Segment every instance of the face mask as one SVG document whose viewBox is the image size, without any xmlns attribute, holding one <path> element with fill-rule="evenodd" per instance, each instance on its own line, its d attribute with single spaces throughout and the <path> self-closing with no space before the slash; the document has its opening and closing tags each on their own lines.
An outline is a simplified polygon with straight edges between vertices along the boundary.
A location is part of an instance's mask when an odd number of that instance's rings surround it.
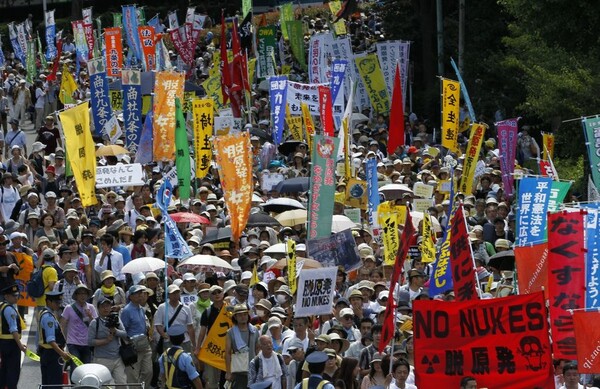
<svg viewBox="0 0 600 389">
<path fill-rule="evenodd" d="M 263 310 L 257 310 L 256 312 L 257 316 L 262 317 L 265 315 L 265 311 Z"/>
<path fill-rule="evenodd" d="M 286 296 L 281 294 L 276 296 L 276 301 L 280 304 L 284 304 L 287 300 Z"/>
</svg>

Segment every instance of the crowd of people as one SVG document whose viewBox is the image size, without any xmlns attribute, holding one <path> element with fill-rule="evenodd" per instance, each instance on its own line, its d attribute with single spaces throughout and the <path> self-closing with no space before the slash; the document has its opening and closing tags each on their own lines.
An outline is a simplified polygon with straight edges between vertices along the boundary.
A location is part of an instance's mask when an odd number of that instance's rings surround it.
<svg viewBox="0 0 600 389">
<path fill-rule="evenodd" d="M 165 249 L 164 220 L 154 203 L 156 192 L 173 163 L 168 160 L 144 165 L 144 186 L 97 189 L 98 206 L 83 207 L 74 181 L 66 169 L 64 145 L 55 114 L 62 106 L 57 97 L 60 80 L 46 81 L 51 69 L 41 69 L 32 86 L 26 82 L 26 68 L 8 52 L 0 90 L 1 140 L 5 154 L 0 165 L 0 290 L 4 297 L 0 341 L 0 387 L 17 388 L 19 377 L 16 355 L 27 349 L 19 337 L 23 328 L 19 318 L 27 309 L 18 304 L 17 276 L 24 266 L 17 258 L 30 258 L 32 266 L 41 271 L 45 294 L 35 299 L 38 342 L 43 385 L 62 384 L 62 362 L 74 369 L 73 356 L 85 363 L 95 362 L 108 368 L 115 384 L 144 383 L 149 387 L 216 388 L 330 389 L 415 388 L 412 305 L 416 299 L 454 300 L 454 292 L 430 296 L 428 288 L 433 267 L 414 252 L 403 270 L 404 284 L 389 294 L 390 269 L 383 266 L 383 246 L 368 223 L 366 213 L 352 231 L 362 263 L 353 271 L 337 268 L 333 309 L 328 315 L 301 318 L 294 314 L 295 297 L 290 291 L 286 270 L 271 268 L 285 254 L 265 254 L 265 250 L 278 243 L 295 240 L 297 256 L 306 257 L 306 223 L 286 227 L 278 226 L 247 228 L 239 242 L 228 242 L 225 246 L 207 241 L 209 234 L 230 224 L 216 163 L 207 175 L 193 184 L 191 201 L 178 200 L 176 191 L 168 212 L 189 212 L 206 217 L 210 223 L 176 223 L 193 253 L 215 255 L 231 264 L 233 271 L 224 272 L 195 268 L 182 270 Z M 434 186 L 433 202 L 428 212 L 435 220 L 438 247 L 449 219 L 449 199 L 438 186 L 454 172 L 454 180 L 460 180 L 468 132 L 461 135 L 460 152 L 452 155 L 441 148 L 429 123 L 413 113 L 406 116 L 407 145 L 387 154 L 388 116 L 362 111 L 369 118 L 351 127 L 351 160 L 358 178 L 366 179 L 365 161 L 376 158 L 378 184 L 401 183 L 411 187 L 418 182 Z M 500 170 L 500 157 L 493 131 L 489 131 L 479 158 L 487 165 L 471 193 L 458 194 L 468 215 L 469 234 L 482 299 L 515 294 L 514 273 L 488 266 L 490 256 L 513 247 L 515 240 L 515 199 L 505 195 Z M 311 176 L 309 144 L 300 141 L 288 154 L 279 153 L 272 140 L 268 94 L 257 89 L 252 93 L 251 120 L 245 129 L 251 132 L 255 188 L 251 212 L 262 212 L 262 206 L 267 200 L 285 196 L 308 204 L 308 192 L 281 193 L 261 188 L 263 173 L 280 173 L 286 178 Z M 224 306 L 234 322 L 226 334 L 225 371 L 205 363 L 196 357 Z M 367 51 L 386 35 L 378 14 L 368 12 L 353 15 L 347 24 L 355 52 Z M 391 295 L 398 303 L 397 331 L 393 344 L 378 352 L 386 303 Z M 207 77 L 217 40 L 201 39 L 192 79 L 199 83 Z M 556 388 L 582 388 L 576 366 L 559 359 L 555 364 Z M 166 260 L 166 270 L 125 274 L 123 266 L 145 256 Z M 524 127 L 519 136 L 519 155 L 524 165 L 541 153 L 535 140 Z M 89 98 L 89 79 L 84 69 L 74 75 L 78 86 L 76 100 Z M 310 33 L 328 30 L 326 11 L 320 17 L 305 20 Z M 99 157 L 100 166 L 131 162 L 131 156 Z M 133 344 L 137 356 L 134 363 L 121 353 L 123 342 Z M 74 70 L 72 46 L 66 43 L 62 62 Z M 464 376 L 459 388 L 477 389 L 477 377 Z M 37 139 L 29 145 L 23 127 L 33 122 Z M 306 79 L 299 66 L 293 66 L 290 78 Z M 344 194 L 347 182 L 337 175 L 337 191 Z M 344 214 L 345 204 L 336 197 L 335 214 Z M 410 207 L 415 196 L 408 193 L 401 200 Z M 421 244 L 421 225 L 413 236 L 416 245 Z M 279 61 L 294 60 L 287 56 L 276 53 Z M 253 269 L 257 269 L 258 283 L 253 283 Z M 586 382 L 598 385 L 592 376 Z"/>
</svg>

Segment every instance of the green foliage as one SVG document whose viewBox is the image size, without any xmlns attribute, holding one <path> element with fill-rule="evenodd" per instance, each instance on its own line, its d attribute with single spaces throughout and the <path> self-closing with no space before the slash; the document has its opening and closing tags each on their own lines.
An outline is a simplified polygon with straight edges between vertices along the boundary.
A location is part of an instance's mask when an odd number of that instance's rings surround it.
<svg viewBox="0 0 600 389">
<path fill-rule="evenodd" d="M 587 177 L 584 172 L 584 157 L 580 154 L 578 158 L 567 159 L 555 158 L 553 161 L 559 177 L 562 180 L 569 180 L 573 181 L 571 192 L 580 194 L 587 193 Z"/>
</svg>

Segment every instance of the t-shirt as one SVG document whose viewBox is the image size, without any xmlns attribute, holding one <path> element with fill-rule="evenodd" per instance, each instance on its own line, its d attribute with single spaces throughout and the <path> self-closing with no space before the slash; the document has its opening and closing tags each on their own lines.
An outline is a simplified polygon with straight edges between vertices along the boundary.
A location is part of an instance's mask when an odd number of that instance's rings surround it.
<svg viewBox="0 0 600 389">
<path fill-rule="evenodd" d="M 44 293 L 50 290 L 48 286 L 50 282 L 58 282 L 58 272 L 53 266 L 49 265 L 44 265 L 45 267 L 43 271 L 43 277 L 42 277 L 45 289 Z M 45 295 L 41 297 L 36 299 L 36 305 L 42 307 L 46 306 L 46 302 Z"/>
<path fill-rule="evenodd" d="M 40 142 L 46 146 L 45 151 L 46 154 L 55 153 L 58 143 L 57 139 L 60 139 L 60 135 L 58 129 L 55 127 L 51 129 L 47 128 L 46 126 L 42 126 L 38 131 L 38 135 L 36 141 Z"/>
<path fill-rule="evenodd" d="M 66 328 L 67 338 L 67 344 L 73 344 L 81 346 L 88 346 L 88 327 L 91 321 L 92 320 L 97 317 L 96 309 L 92 304 L 86 303 L 84 307 L 76 306 L 75 308 L 71 305 L 66 306 L 62 314 L 62 318 L 66 319 L 68 324 Z M 85 309 L 89 309 L 93 318 L 91 320 L 85 312 Z M 76 309 L 80 312 L 83 319 L 73 310 Z"/>
</svg>

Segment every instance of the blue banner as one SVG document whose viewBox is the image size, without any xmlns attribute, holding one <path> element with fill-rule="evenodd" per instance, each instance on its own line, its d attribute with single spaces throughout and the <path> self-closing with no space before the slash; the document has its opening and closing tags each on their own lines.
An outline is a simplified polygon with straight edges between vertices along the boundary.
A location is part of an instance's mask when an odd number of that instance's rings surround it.
<svg viewBox="0 0 600 389">
<path fill-rule="evenodd" d="M 366 172 L 367 196 L 368 202 L 367 209 L 369 221 L 369 225 L 373 226 L 376 221 L 373 216 L 373 212 L 376 212 L 380 203 L 378 188 L 377 167 L 378 162 L 376 158 L 369 158 L 366 163 Z"/>
<path fill-rule="evenodd" d="M 277 76 L 269 78 L 270 90 L 271 119 L 273 126 L 273 139 L 275 144 L 278 145 L 281 143 L 282 139 L 284 125 L 285 111 L 287 100 L 287 76 Z"/>
<path fill-rule="evenodd" d="M 126 40 L 131 52 L 134 54 L 136 59 L 137 59 L 136 63 L 141 62 L 143 58 L 140 39 L 139 40 L 138 27 L 138 20 L 135 5 L 130 5 L 126 6 L 122 6 L 123 30 L 124 28 L 125 36 Z"/>
<path fill-rule="evenodd" d="M 140 70 L 122 69 L 123 112 L 124 129 L 126 140 L 126 148 L 132 153 L 136 153 L 140 140 L 142 128 L 141 114 L 142 104 L 141 81 L 141 74 Z"/>
<path fill-rule="evenodd" d="M 169 180 L 165 180 L 157 192 L 156 203 L 162 214 L 164 220 L 165 234 L 165 258 L 178 258 L 180 259 L 192 256 L 191 250 L 179 231 L 176 224 L 168 214 L 168 206 L 171 200 L 172 194 L 172 187 Z"/>
<path fill-rule="evenodd" d="M 519 187 L 517 221 L 517 225 L 516 238 L 518 247 L 527 244 L 531 244 L 540 243 L 546 240 L 547 214 L 549 202 L 551 195 L 552 179 L 545 177 L 536 178 L 530 177 L 526 177 L 520 180 Z"/>
<path fill-rule="evenodd" d="M 148 19 L 147 25 L 153 27 L 157 33 L 159 30 L 160 22 L 159 18 L 159 14 L 156 14 L 156 15 L 149 20 Z"/>
<path fill-rule="evenodd" d="M 466 85 L 464 83 L 458 68 L 452 57 L 451 60 L 451 64 L 455 72 L 460 85 L 461 90 L 461 96 L 464 100 L 467 106 L 469 113 L 470 118 L 472 123 L 476 123 L 476 118 L 469 95 L 467 91 Z"/>
<path fill-rule="evenodd" d="M 3 67 L 5 63 L 5 57 L 2 49 L 2 45 L 0 41 L 0 67 Z"/>
<path fill-rule="evenodd" d="M 11 44 L 15 56 L 25 67 L 26 61 L 25 54 L 19 42 L 18 41 L 17 34 L 14 25 L 11 21 L 8 25 L 9 36 Z"/>
<path fill-rule="evenodd" d="M 55 43 L 56 32 L 56 28 L 54 16 L 54 10 L 46 11 L 45 20 L 45 26 L 46 24 L 45 33 L 45 38 L 47 46 L 45 55 L 47 60 L 49 61 L 55 58 L 57 54 L 57 49 Z"/>
<path fill-rule="evenodd" d="M 109 89 L 105 65 L 103 56 L 100 58 L 94 58 L 88 62 L 88 72 L 90 80 L 91 96 L 91 103 L 95 132 L 96 135 L 101 136 L 107 135 L 104 129 L 105 124 L 111 119 L 113 114 L 110 102 Z"/>
<path fill-rule="evenodd" d="M 346 60 L 335 59 L 332 64 L 332 70 L 330 82 L 331 95 L 332 101 L 335 102 L 344 80 L 347 64 L 348 66 L 348 61 Z"/>
<path fill-rule="evenodd" d="M 587 204 L 586 227 L 586 250 L 585 259 L 586 285 L 585 308 L 600 308 L 600 247 L 597 238 L 600 233 L 600 228 L 599 217 L 600 213 L 599 204 Z"/>
<path fill-rule="evenodd" d="M 135 158 L 135 163 L 147 164 L 153 161 L 153 112 L 152 107 L 146 115 L 137 150 Z"/>
</svg>

